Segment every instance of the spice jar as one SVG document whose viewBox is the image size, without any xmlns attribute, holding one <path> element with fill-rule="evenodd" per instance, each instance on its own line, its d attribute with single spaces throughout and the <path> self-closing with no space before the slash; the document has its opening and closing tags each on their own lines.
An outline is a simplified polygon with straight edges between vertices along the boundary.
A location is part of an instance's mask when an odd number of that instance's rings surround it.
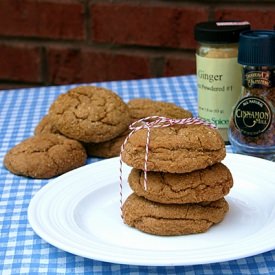
<svg viewBox="0 0 275 275">
<path fill-rule="evenodd" d="M 242 66 L 242 83 L 241 96 L 233 110 L 232 116 L 230 121 L 229 138 L 235 152 L 247 154 L 264 158 L 275 161 L 275 31 L 271 30 L 256 30 L 254 31 L 246 31 L 240 35 L 240 43 L 239 48 L 238 61 Z"/>
<path fill-rule="evenodd" d="M 223 137 L 224 141 L 228 142 L 228 133 L 229 121 L 232 109 L 239 97 L 241 86 L 241 66 L 237 63 L 238 51 L 238 47 L 239 35 L 242 31 L 251 29 L 248 22 L 229 21 L 223 22 L 216 22 L 210 21 L 198 23 L 195 27 L 195 39 L 198 43 L 196 58 L 197 79 L 198 89 L 198 116 L 203 119 L 215 125 L 218 129 Z"/>
</svg>

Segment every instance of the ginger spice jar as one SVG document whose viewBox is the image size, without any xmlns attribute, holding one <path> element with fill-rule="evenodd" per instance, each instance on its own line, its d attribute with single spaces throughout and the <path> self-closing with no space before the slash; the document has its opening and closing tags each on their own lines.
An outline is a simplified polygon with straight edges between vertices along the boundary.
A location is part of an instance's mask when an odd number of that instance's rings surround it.
<svg viewBox="0 0 275 275">
<path fill-rule="evenodd" d="M 216 22 L 211 21 L 207 22 L 202 22 L 197 24 L 194 31 L 195 39 L 198 43 L 196 55 L 197 84 L 198 86 L 198 116 L 203 119 L 215 125 L 221 134 L 226 143 L 228 140 L 228 135 L 229 121 L 232 109 L 239 97 L 241 86 L 241 67 L 237 61 L 239 36 L 241 32 L 250 29 L 250 24 L 247 22 L 228 21 L 224 22 Z"/>
<path fill-rule="evenodd" d="M 229 135 L 230 142 L 235 152 L 242 153 L 264 158 L 275 161 L 275 30 L 256 30 L 243 32 L 240 36 L 239 52 L 238 57 L 238 61 L 242 66 L 242 84 L 241 95 L 234 108 L 230 122 Z"/>
</svg>

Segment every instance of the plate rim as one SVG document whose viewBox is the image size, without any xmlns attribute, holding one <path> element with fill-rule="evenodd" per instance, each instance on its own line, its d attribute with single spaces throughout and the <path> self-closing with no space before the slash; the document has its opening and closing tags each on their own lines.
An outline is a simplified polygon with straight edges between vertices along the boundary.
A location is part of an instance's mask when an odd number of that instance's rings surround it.
<svg viewBox="0 0 275 275">
<path fill-rule="evenodd" d="M 31 200 L 29 204 L 28 211 L 28 219 L 29 223 L 36 234 L 45 241 L 54 246 L 67 252 L 80 256 L 95 260 L 99 260 L 105 262 L 115 263 L 120 264 L 124 264 L 148 266 L 173 266 L 186 265 L 205 264 L 221 262 L 247 257 L 272 250 L 275 248 L 275 244 L 270 243 L 269 247 L 265 247 L 261 249 L 258 249 L 256 254 L 254 251 L 248 252 L 244 255 L 226 256 L 221 257 L 217 260 L 201 259 L 198 261 L 194 259 L 192 262 L 189 258 L 188 262 L 183 261 L 176 261 L 172 259 L 163 263 L 151 261 L 131 260 L 133 259 L 128 260 L 125 256 L 123 260 L 114 256 L 102 255 L 103 256 L 95 255 L 90 255 L 81 250 L 76 251 L 75 247 L 71 249 L 65 242 L 65 244 L 55 239 L 48 235 L 41 227 L 41 223 L 35 218 L 38 210 L 37 205 L 40 201 L 41 196 L 45 196 L 44 194 L 52 190 L 53 186 L 59 181 L 64 182 L 67 177 L 71 178 L 71 175 L 78 175 L 87 170 L 103 166 L 115 162 L 119 163 L 119 157 L 102 160 L 86 165 L 64 174 L 54 179 L 49 182 L 39 190 L 36 193 Z M 234 158 L 251 161 L 256 163 L 260 162 L 271 167 L 275 168 L 275 163 L 266 160 L 244 155 L 229 153 L 228 152 L 226 158 Z M 269 182 L 270 186 L 275 189 L 275 184 L 274 186 Z M 114 183 L 105 183 L 105 185 L 112 184 Z M 125 251 L 128 249 L 121 249 Z M 124 175 L 125 178 L 125 172 Z"/>
</svg>

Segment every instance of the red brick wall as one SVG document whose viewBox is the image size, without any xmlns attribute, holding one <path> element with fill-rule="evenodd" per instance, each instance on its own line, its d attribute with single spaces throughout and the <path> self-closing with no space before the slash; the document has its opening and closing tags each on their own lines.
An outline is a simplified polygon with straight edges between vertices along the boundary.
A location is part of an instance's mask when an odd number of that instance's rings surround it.
<svg viewBox="0 0 275 275">
<path fill-rule="evenodd" d="M 195 73 L 195 48 L 196 44 L 193 37 L 193 29 L 195 24 L 201 21 L 225 19 L 235 19 L 248 20 L 254 29 L 272 29 L 275 24 L 275 1 L 248 1 L 219 1 L 203 0 L 199 1 L 159 0 L 42 0 L 0 0 L 0 88 L 91 82 L 100 81 L 133 79 L 190 74 Z"/>
</svg>

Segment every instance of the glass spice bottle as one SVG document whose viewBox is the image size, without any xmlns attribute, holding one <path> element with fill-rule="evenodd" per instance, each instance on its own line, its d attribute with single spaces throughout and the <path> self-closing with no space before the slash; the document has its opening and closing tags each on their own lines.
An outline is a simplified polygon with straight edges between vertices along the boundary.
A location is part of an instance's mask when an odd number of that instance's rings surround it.
<svg viewBox="0 0 275 275">
<path fill-rule="evenodd" d="M 275 161 L 275 31 L 271 30 L 256 30 L 243 32 L 240 37 L 238 61 L 242 66 L 242 84 L 241 95 L 233 110 L 230 121 L 229 134 L 229 140 L 235 152 L 251 155 L 264 158 Z"/>
<path fill-rule="evenodd" d="M 239 34 L 243 31 L 251 29 L 249 22 L 235 21 L 225 21 L 221 22 L 210 21 L 198 23 L 194 29 L 195 39 L 198 43 L 196 58 L 198 93 L 198 116 L 203 119 L 215 125 L 221 134 L 226 143 L 228 140 L 228 133 L 229 121 L 232 109 L 239 97 L 241 86 L 241 66 L 237 63 Z"/>
</svg>

